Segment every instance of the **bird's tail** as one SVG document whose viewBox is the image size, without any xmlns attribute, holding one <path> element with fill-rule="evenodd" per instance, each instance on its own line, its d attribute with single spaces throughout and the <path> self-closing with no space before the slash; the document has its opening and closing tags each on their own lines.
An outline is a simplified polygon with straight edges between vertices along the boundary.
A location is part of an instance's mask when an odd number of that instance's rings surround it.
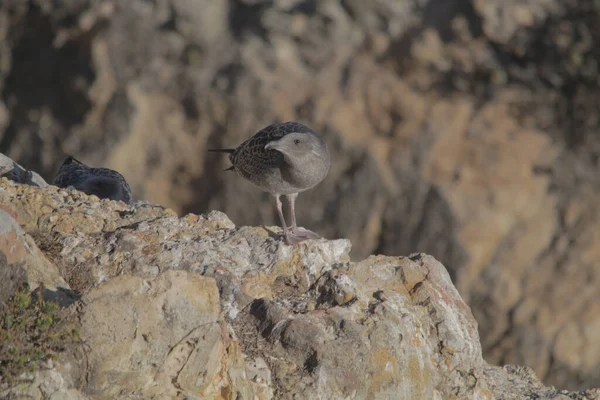
<svg viewBox="0 0 600 400">
<path fill-rule="evenodd" d="M 217 152 L 232 153 L 236 150 L 234 149 L 208 149 L 208 152 Z M 231 171 L 235 169 L 234 165 L 230 167 L 222 171 Z"/>
<path fill-rule="evenodd" d="M 78 160 L 74 157 L 70 155 L 67 155 L 67 156 L 63 162 L 62 166 L 63 165 L 67 165 L 73 163 L 79 164 L 83 164 L 82 162 Z"/>
<path fill-rule="evenodd" d="M 71 155 L 67 155 L 67 156 L 61 165 L 60 164 L 59 170 L 72 164 L 78 164 L 76 165 L 86 166 L 86 165 L 72 156 Z"/>
</svg>

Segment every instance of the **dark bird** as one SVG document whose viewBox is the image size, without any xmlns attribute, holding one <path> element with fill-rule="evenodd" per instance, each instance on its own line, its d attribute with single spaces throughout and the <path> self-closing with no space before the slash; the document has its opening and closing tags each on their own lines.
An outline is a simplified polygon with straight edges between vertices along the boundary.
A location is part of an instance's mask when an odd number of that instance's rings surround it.
<svg viewBox="0 0 600 400">
<path fill-rule="evenodd" d="M 71 156 L 68 156 L 62 164 L 52 184 L 62 188 L 72 187 L 89 195 L 95 195 L 100 198 L 107 198 L 113 200 L 119 200 L 128 203 L 131 201 L 131 191 L 130 187 L 123 176 L 119 173 L 113 170 L 105 168 L 92 168 Z"/>
<path fill-rule="evenodd" d="M 320 237 L 316 233 L 297 226 L 295 214 L 295 201 L 299 193 L 312 188 L 321 182 L 326 176 L 330 167 L 330 156 L 327 145 L 317 134 L 307 127 L 297 122 L 285 122 L 271 125 L 264 128 L 234 149 L 210 149 L 209 151 L 227 152 L 232 165 L 228 170 L 234 170 L 261 189 L 270 193 L 275 197 L 277 209 L 283 230 L 284 237 L 287 244 L 295 244 L 307 239 L 315 239 Z M 281 195 L 287 196 L 290 208 L 291 226 L 287 226 L 282 209 Z"/>
</svg>

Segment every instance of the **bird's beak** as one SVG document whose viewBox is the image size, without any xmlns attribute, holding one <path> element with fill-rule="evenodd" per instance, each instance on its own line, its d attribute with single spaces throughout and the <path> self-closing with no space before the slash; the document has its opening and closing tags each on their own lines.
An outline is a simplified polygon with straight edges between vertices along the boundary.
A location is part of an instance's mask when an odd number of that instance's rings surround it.
<svg viewBox="0 0 600 400">
<path fill-rule="evenodd" d="M 270 142 L 264 146 L 265 150 L 274 149 L 272 150 L 277 150 L 277 142 L 273 141 L 275 142 Z"/>
</svg>

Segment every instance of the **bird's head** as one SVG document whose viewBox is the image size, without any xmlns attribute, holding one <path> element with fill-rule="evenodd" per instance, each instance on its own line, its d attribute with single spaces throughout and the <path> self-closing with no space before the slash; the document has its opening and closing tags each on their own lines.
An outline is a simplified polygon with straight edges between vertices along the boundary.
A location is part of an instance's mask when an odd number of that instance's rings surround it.
<svg viewBox="0 0 600 400">
<path fill-rule="evenodd" d="M 275 141 L 269 142 L 264 148 L 278 151 L 282 153 L 286 161 L 292 163 L 300 162 L 305 163 L 309 163 L 315 161 L 325 160 L 329 164 L 329 154 L 326 143 L 319 137 L 313 133 L 309 132 L 292 132 Z"/>
</svg>

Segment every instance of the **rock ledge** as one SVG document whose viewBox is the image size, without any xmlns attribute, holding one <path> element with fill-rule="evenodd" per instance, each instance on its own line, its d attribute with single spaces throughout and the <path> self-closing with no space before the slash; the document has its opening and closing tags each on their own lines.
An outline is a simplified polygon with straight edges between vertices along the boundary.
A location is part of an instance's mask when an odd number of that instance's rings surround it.
<svg viewBox="0 0 600 400">
<path fill-rule="evenodd" d="M 0 283 L 1 301 L 6 301 L 21 281 L 45 289 L 45 295 L 60 300 L 66 320 L 76 325 L 81 339 L 50 365 L 26 377 L 26 383 L 12 387 L 0 382 L 0 397 L 46 399 L 135 399 L 204 398 L 243 399 L 293 398 L 352 399 L 372 398 L 439 399 L 600 399 L 599 389 L 574 394 L 543 386 L 529 369 L 515 366 L 493 367 L 483 361 L 476 323 L 468 306 L 463 302 L 443 265 L 428 254 L 414 254 L 408 257 L 371 256 L 361 262 L 351 262 L 349 240 L 317 240 L 290 247 L 279 241 L 276 228 L 236 227 L 225 214 L 215 211 L 201 215 L 190 214 L 180 218 L 168 209 L 140 201 L 132 205 L 100 199 L 72 190 L 24 185 L 2 178 L 0 184 L 0 269 L 5 277 Z"/>
</svg>

